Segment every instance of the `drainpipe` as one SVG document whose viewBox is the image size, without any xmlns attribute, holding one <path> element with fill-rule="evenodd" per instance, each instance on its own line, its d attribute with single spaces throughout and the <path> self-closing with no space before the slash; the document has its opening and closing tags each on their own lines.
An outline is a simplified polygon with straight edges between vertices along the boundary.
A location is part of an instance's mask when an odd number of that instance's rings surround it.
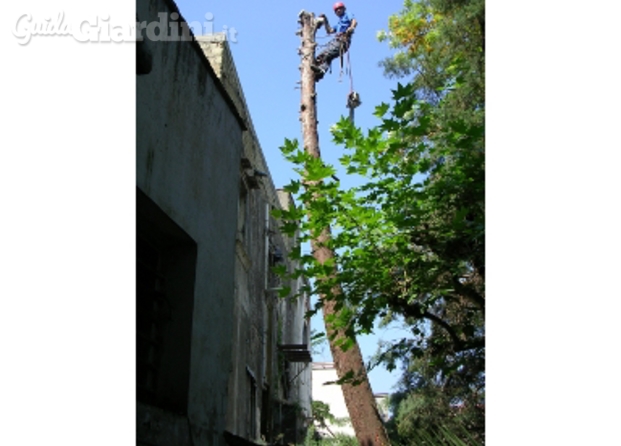
<svg viewBox="0 0 621 446">
<path fill-rule="evenodd" d="M 268 395 L 269 400 L 267 405 L 262 404 L 262 408 L 267 406 L 267 413 L 261 415 L 267 417 L 267 425 L 268 437 L 272 435 L 272 424 L 273 420 L 271 403 L 272 399 L 272 392 L 274 391 L 272 362 L 273 360 L 273 340 L 274 336 L 273 329 L 274 322 L 273 313 L 273 306 L 271 298 L 271 293 L 268 289 L 269 283 L 268 277 L 269 277 L 269 214 L 270 208 L 269 201 L 265 202 L 265 220 L 264 224 L 265 236 L 265 268 L 264 291 L 264 297 L 266 301 L 267 315 L 267 330 L 264 355 L 266 362 L 265 376 L 267 380 L 269 390 Z"/>
<path fill-rule="evenodd" d="M 266 201 L 265 206 L 265 222 L 264 226 L 265 232 L 265 284 L 264 288 L 267 292 L 269 284 L 268 280 L 269 274 L 269 238 L 270 224 L 269 226 L 270 220 L 270 206 L 269 201 Z"/>
</svg>

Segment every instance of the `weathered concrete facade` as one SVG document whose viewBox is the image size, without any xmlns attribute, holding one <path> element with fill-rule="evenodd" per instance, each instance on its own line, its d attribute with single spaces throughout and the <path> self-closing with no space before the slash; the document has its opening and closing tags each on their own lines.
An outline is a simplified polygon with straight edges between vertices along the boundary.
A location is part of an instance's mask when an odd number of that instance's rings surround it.
<svg viewBox="0 0 621 446">
<path fill-rule="evenodd" d="M 310 378 L 308 324 L 304 317 L 309 299 L 278 299 L 279 280 L 270 269 L 279 263 L 294 267 L 286 257 L 291 240 L 281 234 L 270 210 L 291 204 L 289 195 L 275 189 L 252 124 L 226 41 L 216 40 L 165 42 L 144 41 L 137 54 L 137 444 L 162 445 L 195 445 L 253 444 L 262 436 L 268 441 L 298 441 L 310 412 Z M 139 0 L 136 7 L 139 21 L 158 21 L 158 13 L 180 13 L 171 0 Z M 292 290 L 297 290 L 301 283 L 291 283 Z"/>
<path fill-rule="evenodd" d="M 271 271 L 271 267 L 283 262 L 291 269 L 294 265 L 285 258 L 293 242 L 279 232 L 277 222 L 271 215 L 271 209 L 293 206 L 289 194 L 275 189 L 247 107 L 228 44 L 223 34 L 196 37 L 199 43 L 247 126 L 249 130 L 244 133 L 244 149 L 242 158 L 237 242 L 236 247 L 236 298 L 234 343 L 237 347 L 230 382 L 230 404 L 227 415 L 227 430 L 238 436 L 272 439 L 282 434 L 288 442 L 301 441 L 303 434 L 301 430 L 310 414 L 311 373 L 309 364 L 292 358 L 290 352 L 277 347 L 283 345 L 303 345 L 309 351 L 308 324 L 304 316 L 309 304 L 308 299 L 284 300 L 278 298 L 278 289 L 285 284 L 295 291 L 301 286 L 300 282 L 283 284 Z M 254 394 L 254 388 L 262 394 L 260 407 L 249 405 L 243 395 Z"/>
</svg>

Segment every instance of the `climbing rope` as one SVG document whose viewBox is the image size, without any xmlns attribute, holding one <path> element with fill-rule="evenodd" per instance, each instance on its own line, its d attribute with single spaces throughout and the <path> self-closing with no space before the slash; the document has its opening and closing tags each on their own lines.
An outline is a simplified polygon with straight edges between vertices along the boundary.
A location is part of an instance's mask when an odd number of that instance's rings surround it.
<svg viewBox="0 0 621 446">
<path fill-rule="evenodd" d="M 349 51 L 347 51 L 347 67 L 346 71 L 348 72 L 350 80 L 350 91 L 347 97 L 347 107 L 350 111 L 349 118 L 352 123 L 354 122 L 354 109 L 361 104 L 360 96 L 354 89 L 353 78 L 353 74 Z"/>
<path fill-rule="evenodd" d="M 347 63 L 350 80 L 350 94 L 354 92 L 353 83 L 353 76 L 351 63 L 350 58 L 350 53 L 348 50 L 347 55 Z"/>
<path fill-rule="evenodd" d="M 339 75 L 339 83 L 342 82 L 342 77 L 344 70 L 343 71 L 344 65 L 344 60 L 343 56 L 345 52 L 345 42 L 341 39 L 340 38 L 339 53 L 340 68 Z M 349 52 L 346 53 L 349 55 Z"/>
</svg>

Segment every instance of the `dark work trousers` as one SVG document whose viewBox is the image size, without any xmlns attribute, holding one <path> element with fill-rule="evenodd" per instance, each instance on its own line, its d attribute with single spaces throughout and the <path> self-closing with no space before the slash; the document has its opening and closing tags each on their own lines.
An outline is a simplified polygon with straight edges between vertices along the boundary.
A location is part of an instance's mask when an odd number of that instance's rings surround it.
<svg viewBox="0 0 621 446">
<path fill-rule="evenodd" d="M 341 34 L 331 40 L 316 58 L 316 63 L 323 72 L 327 72 L 330 67 L 332 60 L 338 57 L 342 54 L 345 54 L 351 43 L 351 39 L 344 34 Z"/>
</svg>

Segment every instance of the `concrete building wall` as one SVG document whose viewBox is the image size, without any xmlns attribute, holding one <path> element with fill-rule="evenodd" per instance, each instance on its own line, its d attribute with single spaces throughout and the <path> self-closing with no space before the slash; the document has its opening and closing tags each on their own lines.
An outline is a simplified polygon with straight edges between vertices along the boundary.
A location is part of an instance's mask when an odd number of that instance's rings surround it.
<svg viewBox="0 0 621 446">
<path fill-rule="evenodd" d="M 271 438 L 284 433 L 288 440 L 298 440 L 310 414 L 310 363 L 292 362 L 286 363 L 278 348 L 278 344 L 305 344 L 309 350 L 308 328 L 304 331 L 308 322 L 304 317 L 309 305 L 307 297 L 283 300 L 278 298 L 278 288 L 284 284 L 270 270 L 278 263 L 284 263 L 291 270 L 294 266 L 287 256 L 293 242 L 279 232 L 277 221 L 270 215 L 273 209 L 294 205 L 289 194 L 275 189 L 247 107 L 228 43 L 222 33 L 210 36 L 197 36 L 198 41 L 247 126 L 248 130 L 244 135 L 244 164 L 241 171 L 240 213 L 237 238 L 236 323 L 234 344 L 238 346 L 230 380 L 231 395 L 226 428 L 235 435 L 248 438 Z M 254 407 L 248 404 L 248 395 L 253 393 L 254 385 L 257 393 Z M 293 422 L 293 428 L 283 433 L 283 426 L 291 427 L 291 411 L 295 411 L 297 420 Z M 296 282 L 289 285 L 296 294 L 300 284 Z M 256 171 L 262 172 L 260 177 L 256 178 Z"/>
<path fill-rule="evenodd" d="M 212 35 L 195 37 L 201 48 L 213 67 L 215 72 L 245 123 L 249 130 L 243 134 L 244 148 L 244 157 L 248 159 L 251 165 L 258 170 L 268 175 L 264 180 L 265 187 L 263 191 L 267 196 L 267 200 L 276 207 L 280 205 L 280 200 L 276 193 L 276 189 L 272 181 L 269 168 L 260 145 L 245 99 L 242 88 L 235 66 L 230 48 L 224 33 L 216 33 Z"/>
<path fill-rule="evenodd" d="M 180 416 L 142 404 L 138 408 L 138 438 L 150 444 L 187 444 L 222 445 L 228 395 L 228 373 L 232 367 L 235 275 L 235 247 L 239 185 L 239 162 L 243 149 L 243 124 L 229 100 L 222 93 L 223 89 L 195 42 L 148 42 L 148 48 L 152 58 L 152 68 L 148 74 L 137 76 L 137 150 L 136 154 L 139 201 L 148 201 L 159 209 L 195 243 L 196 253 L 193 268 L 195 275 L 190 322 L 190 359 L 187 365 L 187 406 L 180 409 Z M 137 10 L 140 20 L 155 21 L 159 12 L 174 13 L 174 3 L 162 0 L 138 1 Z M 159 219 L 139 222 L 145 226 L 157 226 Z M 179 434 L 174 443 L 166 436 Z M 159 362 L 168 363 L 175 358 L 163 358 Z M 139 214 L 138 219 L 148 218 Z"/>
<path fill-rule="evenodd" d="M 310 321 L 304 317 L 310 309 L 310 298 L 305 295 L 303 299 L 293 300 L 289 299 L 281 302 L 281 311 L 283 315 L 283 324 L 286 342 L 292 344 L 306 344 L 310 350 Z M 295 363 L 291 365 L 290 378 L 294 384 L 292 388 L 292 399 L 297 401 L 305 417 L 310 418 L 312 414 L 311 406 L 312 384 L 312 370 L 310 363 Z M 290 194 L 282 190 L 278 190 L 277 194 L 281 209 L 287 209 L 294 205 Z M 289 252 L 296 242 L 295 238 L 284 237 L 283 241 L 285 252 Z M 286 284 L 293 290 L 300 290 L 304 284 L 301 278 Z M 299 265 L 295 262 L 290 262 L 289 267 L 294 268 Z"/>
<path fill-rule="evenodd" d="M 137 51 L 137 267 L 138 373 L 137 444 L 162 445 L 200 445 L 253 444 L 262 436 L 273 440 L 293 418 L 293 430 L 280 442 L 297 436 L 310 414 L 310 365 L 291 361 L 287 367 L 279 344 L 304 344 L 309 347 L 307 322 L 303 316 L 308 307 L 308 298 L 283 300 L 278 297 L 279 280 L 270 269 L 279 262 L 294 267 L 286 256 L 292 241 L 280 234 L 277 221 L 270 215 L 273 209 L 292 204 L 288 194 L 276 191 L 250 117 L 227 42 L 217 38 L 175 42 L 142 42 Z M 137 0 L 138 21 L 158 21 L 162 12 L 168 17 L 179 10 L 171 0 Z M 293 283 L 294 294 L 300 283 Z M 283 383 L 290 386 L 288 394 Z"/>
</svg>

